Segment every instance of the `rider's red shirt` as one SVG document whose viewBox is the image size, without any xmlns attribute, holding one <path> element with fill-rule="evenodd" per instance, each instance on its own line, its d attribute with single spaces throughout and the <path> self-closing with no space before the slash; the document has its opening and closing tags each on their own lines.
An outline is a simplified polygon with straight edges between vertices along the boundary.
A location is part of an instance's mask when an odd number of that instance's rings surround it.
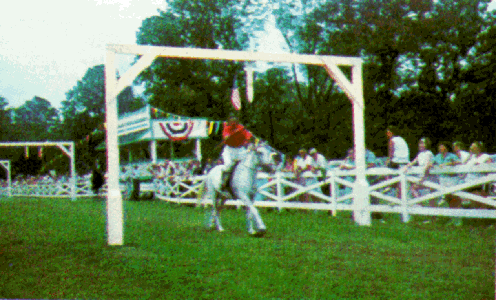
<svg viewBox="0 0 496 300">
<path fill-rule="evenodd" d="M 225 144 L 231 147 L 237 148 L 244 145 L 251 139 L 252 135 L 249 131 L 244 128 L 241 124 L 236 123 L 232 124 L 224 123 L 223 134 L 224 139 L 226 139 Z"/>
</svg>

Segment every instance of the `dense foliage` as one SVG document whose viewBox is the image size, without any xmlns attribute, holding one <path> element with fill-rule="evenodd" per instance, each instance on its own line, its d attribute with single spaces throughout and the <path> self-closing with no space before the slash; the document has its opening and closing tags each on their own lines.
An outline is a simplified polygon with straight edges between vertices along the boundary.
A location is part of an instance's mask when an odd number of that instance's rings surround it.
<svg viewBox="0 0 496 300">
<path fill-rule="evenodd" d="M 257 1 L 211 0 L 192 1 L 176 0 L 170 2 L 167 10 L 144 20 L 137 34 L 137 44 L 217 49 L 256 50 L 266 29 L 274 25 L 282 34 L 286 50 L 293 53 L 326 55 L 359 56 L 364 60 L 364 81 L 366 140 L 367 147 L 379 155 L 386 155 L 386 138 L 384 132 L 387 125 L 395 125 L 400 128 L 414 155 L 420 138 L 427 135 L 435 143 L 442 140 L 485 141 L 489 152 L 496 152 L 496 139 L 491 132 L 496 125 L 496 58 L 496 13 L 486 11 L 489 0 L 421 0 L 413 1 L 395 0 L 387 1 L 365 0 L 308 0 L 304 1 L 274 0 Z M 351 103 L 323 68 L 303 65 L 257 65 L 254 87 L 255 93 L 253 104 L 245 100 L 245 64 L 228 61 L 171 59 L 159 58 L 138 77 L 137 82 L 144 85 L 146 102 L 164 111 L 187 116 L 224 120 L 233 110 L 229 100 L 233 83 L 240 87 L 243 107 L 239 114 L 242 120 L 255 134 L 268 140 L 271 145 L 289 154 L 295 154 L 300 147 L 317 147 L 328 159 L 341 157 L 353 143 Z M 67 94 L 61 110 L 58 114 L 45 99 L 36 97 L 17 109 L 7 109 L 8 99 L 0 98 L 0 132 L 2 140 L 82 140 L 104 121 L 104 66 L 100 65 L 89 69 L 83 78 Z M 119 112 L 131 111 L 144 105 L 145 100 L 135 96 L 130 86 L 119 97 Z M 78 148 L 78 170 L 87 169 L 91 159 L 94 155 L 93 147 L 102 140 L 102 136 Z M 215 147 L 219 140 L 215 138 L 204 144 L 206 156 L 219 155 Z"/>
</svg>

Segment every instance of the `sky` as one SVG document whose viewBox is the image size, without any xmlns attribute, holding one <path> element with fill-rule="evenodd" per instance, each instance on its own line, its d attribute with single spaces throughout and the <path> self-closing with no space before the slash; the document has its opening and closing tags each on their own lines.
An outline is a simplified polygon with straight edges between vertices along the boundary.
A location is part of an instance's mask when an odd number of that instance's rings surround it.
<svg viewBox="0 0 496 300">
<path fill-rule="evenodd" d="M 51 102 L 52 106 L 59 109 L 66 93 L 73 88 L 89 68 L 105 62 L 105 50 L 107 44 L 136 44 L 136 34 L 143 20 L 153 15 L 158 15 L 157 9 L 166 10 L 167 5 L 165 0 L 47 0 L 25 0 L 23 1 L 10 1 L 7 9 L 0 9 L 0 96 L 6 98 L 10 107 L 18 107 L 35 96 L 44 98 Z M 261 47 L 256 50 L 262 52 L 279 53 L 284 51 L 280 44 L 283 40 L 279 33 L 272 31 L 260 40 Z M 119 74 L 123 74 L 135 57 L 131 55 L 118 55 Z M 490 9 L 496 8 L 496 0 L 491 3 Z M 267 28 L 274 28 L 270 23 Z"/>
</svg>

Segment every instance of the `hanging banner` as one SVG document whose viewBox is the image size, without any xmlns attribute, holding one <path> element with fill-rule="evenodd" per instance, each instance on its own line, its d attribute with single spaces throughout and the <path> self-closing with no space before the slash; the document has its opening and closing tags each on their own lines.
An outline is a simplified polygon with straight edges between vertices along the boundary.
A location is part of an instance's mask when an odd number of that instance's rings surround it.
<svg viewBox="0 0 496 300">
<path fill-rule="evenodd" d="M 241 108 L 241 101 L 240 96 L 239 89 L 237 85 L 236 79 L 234 79 L 234 82 L 231 94 L 231 101 L 233 105 L 236 110 L 240 110 Z"/>
<path fill-rule="evenodd" d="M 208 135 L 212 134 L 213 129 L 215 124 L 214 122 L 210 122 L 208 133 Z"/>
<path fill-rule="evenodd" d="M 253 69 L 250 67 L 248 67 L 246 71 L 246 81 L 247 95 L 247 99 L 249 103 L 252 103 L 254 94 L 253 81 Z"/>
<path fill-rule="evenodd" d="M 180 141 L 188 139 L 203 138 L 208 138 L 207 125 L 207 120 L 184 120 L 166 121 L 162 121 L 154 120 L 152 124 L 153 128 L 153 135 L 155 139 L 166 139 L 174 141 Z"/>
</svg>

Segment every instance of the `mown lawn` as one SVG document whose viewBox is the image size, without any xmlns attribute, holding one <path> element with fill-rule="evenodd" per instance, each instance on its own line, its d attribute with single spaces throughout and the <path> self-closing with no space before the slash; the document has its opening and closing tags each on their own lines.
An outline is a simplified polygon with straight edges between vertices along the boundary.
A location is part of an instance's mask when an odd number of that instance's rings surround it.
<svg viewBox="0 0 496 300">
<path fill-rule="evenodd" d="M 251 238 L 246 235 L 243 210 L 229 209 L 223 211 L 225 233 L 204 231 L 205 210 L 159 202 L 125 202 L 125 246 L 106 246 L 105 223 L 105 203 L 97 200 L 78 200 L 13 198 L 0 201 L 0 298 L 113 299 L 265 299 L 270 298 L 303 299 L 494 299 L 495 228 L 475 224 L 459 227 L 447 227 L 440 220 L 432 225 L 414 221 L 408 224 L 401 223 L 398 215 L 387 215 L 387 224 L 375 223 L 370 227 L 361 227 L 354 224 L 347 213 L 341 212 L 335 218 L 323 213 L 292 211 L 261 211 L 269 231 L 265 238 Z"/>
</svg>

